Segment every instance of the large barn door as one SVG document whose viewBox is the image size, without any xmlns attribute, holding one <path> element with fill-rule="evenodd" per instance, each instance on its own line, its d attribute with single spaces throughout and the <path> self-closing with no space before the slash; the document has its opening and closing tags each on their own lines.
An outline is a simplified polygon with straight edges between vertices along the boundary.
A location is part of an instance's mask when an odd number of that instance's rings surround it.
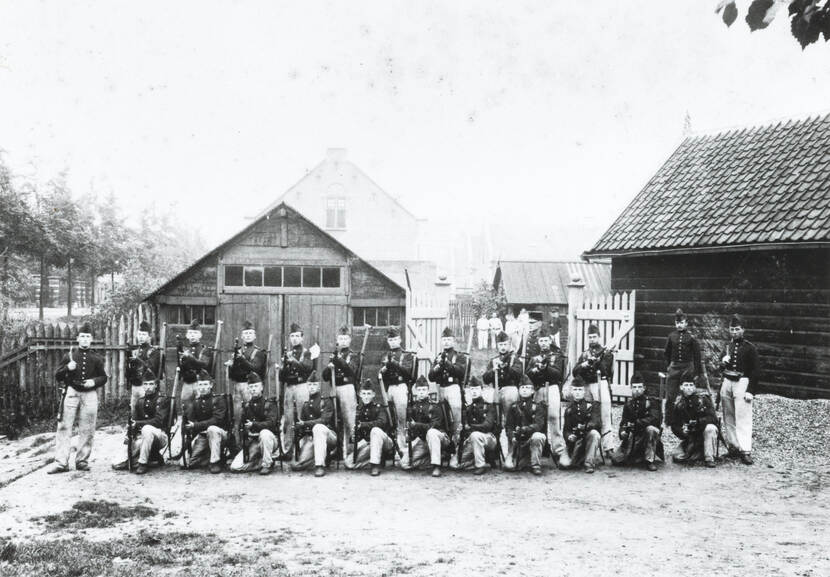
<svg viewBox="0 0 830 577">
<path fill-rule="evenodd" d="M 321 351 L 325 353 L 329 353 L 334 350 L 338 331 L 341 326 L 349 324 L 347 316 L 347 306 L 340 304 L 313 303 L 311 314 L 312 319 L 310 328 L 313 333 L 319 326 L 319 334 Z M 322 355 L 327 359 L 329 355 Z"/>
<path fill-rule="evenodd" d="M 282 295 L 221 295 L 220 300 L 220 306 L 216 317 L 224 322 L 221 346 L 223 350 L 222 361 L 227 360 L 235 338 L 238 338 L 244 321 L 248 320 L 253 323 L 257 333 L 257 345 L 263 349 L 267 347 L 269 334 L 273 335 L 273 340 L 270 358 L 274 359 L 279 344 L 282 322 Z"/>
</svg>

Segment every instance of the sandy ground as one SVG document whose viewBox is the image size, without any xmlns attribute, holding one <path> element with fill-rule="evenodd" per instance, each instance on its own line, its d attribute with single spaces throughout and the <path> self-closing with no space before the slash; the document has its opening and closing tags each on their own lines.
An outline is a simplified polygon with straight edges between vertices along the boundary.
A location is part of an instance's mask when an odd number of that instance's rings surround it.
<svg viewBox="0 0 830 577">
<path fill-rule="evenodd" d="M 109 463 L 123 449 L 119 428 L 99 430 L 89 471 L 47 477 L 42 465 L 51 441 L 27 450 L 33 439 L 0 445 L 0 535 L 19 540 L 51 536 L 32 517 L 64 511 L 80 499 L 106 499 L 126 505 L 147 504 L 159 509 L 157 516 L 104 529 L 85 530 L 89 539 L 107 539 L 146 530 L 212 532 L 226 539 L 230 550 L 267 551 L 294 575 L 370 575 L 649 575 L 657 573 L 731 575 L 830 575 L 830 492 L 827 487 L 830 471 L 828 464 L 789 470 L 763 463 L 750 467 L 728 462 L 713 470 L 667 464 L 657 473 L 601 467 L 594 475 L 546 469 L 542 479 L 525 474 L 494 472 L 480 477 L 450 472 L 437 480 L 422 472 L 387 471 L 377 479 L 364 472 L 333 471 L 320 480 L 309 473 L 276 472 L 269 477 L 180 471 L 173 465 L 140 477 L 110 470 Z"/>
</svg>

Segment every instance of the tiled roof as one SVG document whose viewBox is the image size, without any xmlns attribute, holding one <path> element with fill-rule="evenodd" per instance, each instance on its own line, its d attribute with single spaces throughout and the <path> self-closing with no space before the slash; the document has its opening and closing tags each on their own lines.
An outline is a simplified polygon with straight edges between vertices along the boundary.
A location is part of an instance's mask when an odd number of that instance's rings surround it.
<svg viewBox="0 0 830 577">
<path fill-rule="evenodd" d="M 603 294 L 611 291 L 611 264 L 561 261 L 548 262 L 544 261 L 500 261 L 494 281 L 494 286 L 502 281 L 508 304 L 567 304 L 567 286 L 573 277 L 578 276 L 585 284 L 585 290 L 592 293 Z"/>
<path fill-rule="evenodd" d="M 642 250 L 713 247 L 743 244 L 830 241 L 830 114 L 821 117 L 686 139 L 587 254 L 614 254 Z"/>
</svg>

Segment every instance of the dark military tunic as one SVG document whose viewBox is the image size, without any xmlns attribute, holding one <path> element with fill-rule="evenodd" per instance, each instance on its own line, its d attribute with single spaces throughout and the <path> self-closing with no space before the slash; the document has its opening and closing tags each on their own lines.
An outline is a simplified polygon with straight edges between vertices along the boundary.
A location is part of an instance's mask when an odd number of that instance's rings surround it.
<svg viewBox="0 0 830 577">
<path fill-rule="evenodd" d="M 237 382 L 246 382 L 248 373 L 255 372 L 264 382 L 266 370 L 267 353 L 251 342 L 240 348 L 239 354 L 235 353 L 232 366 L 230 368 L 230 377 Z"/>
<path fill-rule="evenodd" d="M 302 436 L 311 434 L 313 427 L 317 424 L 323 424 L 333 431 L 335 431 L 333 399 L 328 397 L 324 398 L 318 393 L 311 396 L 309 400 L 305 402 L 301 408 L 299 418 L 303 423 L 301 430 L 295 431 L 295 434 Z"/>
<path fill-rule="evenodd" d="M 373 402 L 365 404 L 361 401 L 357 404 L 356 417 L 357 441 L 362 440 L 369 441 L 371 431 L 374 427 L 378 427 L 388 434 L 391 434 L 389 421 L 388 421 L 385 409 L 377 402 Z"/>
<path fill-rule="evenodd" d="M 711 399 L 708 395 L 701 395 L 696 392 L 687 397 L 682 395 L 678 397 L 674 410 L 674 421 L 670 428 L 679 439 L 684 440 L 694 436 L 702 435 L 707 425 L 717 423 L 717 418 L 714 406 Z M 683 432 L 683 425 L 689 425 L 689 434 Z"/>
<path fill-rule="evenodd" d="M 70 354 L 64 355 L 55 374 L 56 381 L 62 382 L 80 392 L 90 391 L 101 387 L 107 382 L 108 377 L 104 369 L 104 362 L 102 358 L 91 350 L 78 347 L 71 347 L 72 359 L 77 364 L 74 371 L 68 370 L 67 366 L 70 361 Z M 94 389 L 88 389 L 83 386 L 84 380 L 93 379 L 95 384 Z"/>
<path fill-rule="evenodd" d="M 402 349 L 398 348 L 389 351 L 385 357 L 381 359 L 382 365 L 386 370 L 381 373 L 382 377 L 383 383 L 387 390 L 391 386 L 399 384 L 405 384 L 409 386 L 414 382 L 413 375 L 414 374 L 415 360 L 413 353 L 403 351 Z"/>
<path fill-rule="evenodd" d="M 485 402 L 483 398 L 479 397 L 466 406 L 465 415 L 465 421 L 471 431 L 486 433 L 494 433 L 496 422 L 496 405 Z"/>
<path fill-rule="evenodd" d="M 252 397 L 248 402 L 243 404 L 242 411 L 241 424 L 251 420 L 252 424 L 249 433 L 256 434 L 263 430 L 269 430 L 276 435 L 277 432 L 278 410 L 276 402 L 272 399 L 266 399 L 261 395 L 257 397 Z"/>
<path fill-rule="evenodd" d="M 189 355 L 179 354 L 179 363 L 182 373 L 191 372 L 195 375 L 201 370 L 206 370 L 213 378 L 213 369 L 212 365 L 213 351 L 201 343 L 197 343 L 192 345 L 188 343 L 183 348 L 183 352 L 190 353 Z"/>
<path fill-rule="evenodd" d="M 487 368 L 482 377 L 484 384 L 494 384 L 495 380 L 494 359 L 500 359 L 502 364 L 499 370 L 499 387 L 512 386 L 518 386 L 521 380 L 523 372 L 521 361 L 513 352 L 507 352 L 491 359 L 488 362 Z"/>
<path fill-rule="evenodd" d="M 729 362 L 722 365 L 723 376 L 733 380 L 737 380 L 742 377 L 748 378 L 748 385 L 746 391 L 753 394 L 758 381 L 760 372 L 760 362 L 756 347 L 752 343 L 742 338 L 737 340 L 731 340 L 726 351 L 730 358 Z"/>
<path fill-rule="evenodd" d="M 132 371 L 130 365 L 134 358 L 128 359 L 126 374 L 127 380 L 130 386 L 141 386 L 143 382 L 143 367 L 149 368 L 158 379 L 162 376 L 160 372 L 161 366 L 161 355 L 159 347 L 153 346 L 148 343 L 145 343 L 136 347 L 135 360 L 135 367 Z"/>
<path fill-rule="evenodd" d="M 528 366 L 527 375 L 537 389 L 547 385 L 557 385 L 561 386 L 565 373 L 566 358 L 562 354 L 560 349 L 555 346 L 546 351 L 542 351 L 539 355 L 531 357 L 530 362 Z"/>
<path fill-rule="evenodd" d="M 565 411 L 564 416 L 563 436 L 567 439 L 571 434 L 576 435 L 577 439 L 581 438 L 590 430 L 595 430 L 601 433 L 601 418 L 600 403 L 596 402 L 589 402 L 584 399 L 577 401 L 573 401 Z"/>
<path fill-rule="evenodd" d="M 454 385 L 461 385 L 464 381 L 466 369 L 466 355 L 458 352 L 451 348 L 443 351 L 439 356 L 429 372 L 428 376 L 429 380 L 443 387 Z"/>
<path fill-rule="evenodd" d="M 145 395 L 141 401 L 135 405 L 135 417 L 133 421 L 133 430 L 136 435 L 140 433 L 141 429 L 145 424 L 163 430 L 167 429 L 170 406 L 170 401 L 168 397 L 161 395 L 157 392 L 152 395 Z"/>
<path fill-rule="evenodd" d="M 331 358 L 331 362 L 334 366 L 335 372 L 335 382 L 336 386 L 342 386 L 356 383 L 360 354 L 348 349 L 343 349 Z M 323 372 L 323 379 L 327 382 L 331 382 L 331 368 L 327 365 Z"/>
<path fill-rule="evenodd" d="M 673 363 L 680 364 L 693 363 L 694 369 L 693 377 L 701 374 L 701 362 L 700 345 L 696 338 L 690 334 L 688 330 L 679 331 L 675 330 L 668 336 L 664 353 L 667 366 Z"/>
<path fill-rule="evenodd" d="M 227 426 L 227 409 L 226 400 L 223 395 L 209 395 L 198 397 L 187 406 L 187 420 L 193 423 L 193 435 L 206 431 L 211 426 L 216 426 L 225 429 Z"/>
<path fill-rule="evenodd" d="M 647 439 L 645 433 L 647 427 L 652 426 L 660 430 L 662 419 L 661 400 L 643 395 L 636 398 L 629 398 L 624 405 L 619 428 L 619 435 L 622 440 L 622 431 L 627 431 L 630 435 L 623 440 L 619 450 L 615 453 L 614 460 L 616 464 L 633 463 L 644 457 Z M 658 439 L 658 446 L 656 450 L 659 457 L 662 458 L 662 442 Z"/>
<path fill-rule="evenodd" d="M 445 418 L 444 413 L 439 403 L 433 403 L 428 399 L 420 401 L 414 401 L 407 408 L 407 416 L 409 437 L 412 439 L 420 438 L 425 440 L 427 432 L 431 427 L 445 433 L 447 432 L 449 428 Z"/>
<path fill-rule="evenodd" d="M 535 401 L 531 398 L 521 398 L 508 410 L 505 427 L 509 438 L 515 436 L 520 441 L 525 441 L 531 437 L 534 433 L 542 433 L 546 432 L 547 404 Z"/>
<path fill-rule="evenodd" d="M 310 351 L 299 345 L 287 352 L 283 359 L 282 366 L 279 373 L 280 381 L 287 385 L 293 385 L 307 382 L 310 375 L 314 367 Z"/>
<path fill-rule="evenodd" d="M 580 355 L 572 372 L 573 376 L 580 376 L 586 384 L 591 384 L 597 382 L 597 371 L 601 372 L 601 377 L 605 379 L 610 383 L 613 377 L 614 367 L 614 358 L 613 354 L 600 345 L 592 345 Z M 580 365 L 587 361 L 589 366 L 585 367 Z"/>
</svg>

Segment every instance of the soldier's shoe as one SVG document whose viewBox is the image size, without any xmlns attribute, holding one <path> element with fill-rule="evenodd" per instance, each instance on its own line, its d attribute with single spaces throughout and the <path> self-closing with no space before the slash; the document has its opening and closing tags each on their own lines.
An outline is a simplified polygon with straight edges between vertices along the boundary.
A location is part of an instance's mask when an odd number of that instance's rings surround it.
<svg viewBox="0 0 830 577">
<path fill-rule="evenodd" d="M 315 477 L 322 477 L 326 474 L 325 472 L 325 468 L 321 466 L 317 466 L 314 473 Z"/>
<path fill-rule="evenodd" d="M 85 471 L 89 470 L 89 466 L 87 462 L 85 461 L 80 461 L 82 462 L 77 462 L 75 467 L 77 471 Z"/>
<path fill-rule="evenodd" d="M 442 474 L 440 466 L 433 466 L 432 473 L 431 472 L 432 477 L 441 477 Z"/>
<path fill-rule="evenodd" d="M 381 472 L 379 466 L 375 465 L 374 464 L 371 468 L 370 476 L 379 476 Z"/>
<path fill-rule="evenodd" d="M 63 473 L 68 471 L 68 468 L 58 464 L 56 464 L 48 470 L 47 469 L 47 474 L 50 474 L 48 475 Z"/>
<path fill-rule="evenodd" d="M 270 475 L 271 473 L 271 467 L 269 466 L 264 466 L 260 468 L 259 474 L 262 475 Z"/>
<path fill-rule="evenodd" d="M 716 465 L 714 460 L 713 459 L 711 460 L 705 460 L 705 466 L 708 468 L 715 468 Z"/>
<path fill-rule="evenodd" d="M 743 464 L 748 465 L 753 465 L 754 463 L 750 453 L 746 452 L 740 454 L 740 459 Z"/>
<path fill-rule="evenodd" d="M 280 461 L 286 462 L 291 460 L 291 455 L 287 453 L 282 453 L 276 457 L 275 460 Z"/>
<path fill-rule="evenodd" d="M 478 476 L 482 475 L 487 472 L 487 468 L 485 467 L 479 467 L 474 470 L 473 474 Z"/>
<path fill-rule="evenodd" d="M 588 474 L 593 474 L 595 471 L 593 465 L 585 465 L 583 468 L 584 472 Z"/>
<path fill-rule="evenodd" d="M 210 463 L 209 468 L 209 472 L 212 474 L 216 474 L 221 473 L 222 469 L 221 465 L 218 461 L 214 463 Z"/>
<path fill-rule="evenodd" d="M 134 470 L 135 474 L 139 475 L 143 475 L 147 473 L 147 466 L 143 464 L 138 464 Z"/>
<path fill-rule="evenodd" d="M 122 471 L 127 469 L 127 461 L 117 463 L 113 463 L 111 466 L 112 469 L 118 471 Z"/>
<path fill-rule="evenodd" d="M 531 473 L 536 476 L 538 476 L 542 475 L 542 471 L 540 466 L 539 465 L 535 465 L 531 467 Z"/>
<path fill-rule="evenodd" d="M 657 471 L 657 467 L 653 461 L 647 461 L 647 462 L 646 466 L 647 470 L 652 472 Z"/>
<path fill-rule="evenodd" d="M 672 457 L 674 463 L 686 464 L 687 463 L 689 458 L 687 455 L 683 454 L 677 454 Z"/>
</svg>

